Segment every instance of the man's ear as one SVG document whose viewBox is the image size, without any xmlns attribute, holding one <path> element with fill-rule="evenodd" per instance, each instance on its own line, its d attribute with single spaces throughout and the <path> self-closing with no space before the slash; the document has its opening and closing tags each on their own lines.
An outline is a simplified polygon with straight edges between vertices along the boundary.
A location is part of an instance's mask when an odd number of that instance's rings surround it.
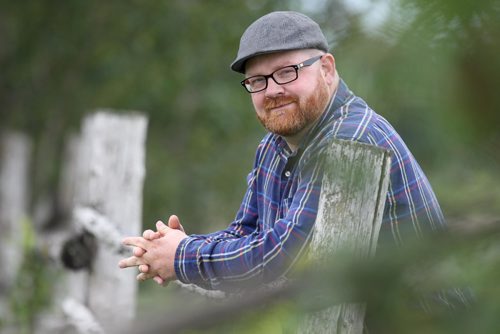
<svg viewBox="0 0 500 334">
<path fill-rule="evenodd" d="M 335 59 L 332 54 L 328 53 L 326 53 L 321 59 L 321 69 L 322 73 L 324 76 L 326 83 L 330 85 L 333 84 L 336 70 L 335 61 Z"/>
</svg>

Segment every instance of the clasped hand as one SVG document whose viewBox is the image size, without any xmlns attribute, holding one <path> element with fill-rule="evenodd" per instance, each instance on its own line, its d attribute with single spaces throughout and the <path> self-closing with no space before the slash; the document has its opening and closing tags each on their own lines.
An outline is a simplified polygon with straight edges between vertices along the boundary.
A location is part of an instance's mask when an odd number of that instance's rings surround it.
<svg viewBox="0 0 500 334">
<path fill-rule="evenodd" d="M 139 273 L 136 280 L 143 281 L 148 279 L 152 279 L 160 285 L 164 285 L 173 280 L 177 279 L 174 267 L 175 253 L 180 242 L 187 236 L 177 216 L 173 215 L 169 217 L 168 226 L 159 220 L 156 224 L 157 232 L 149 229 L 144 231 L 142 237 L 126 237 L 122 242 L 124 245 L 133 247 L 132 252 L 133 256 L 119 261 L 119 268 L 138 267 Z"/>
</svg>

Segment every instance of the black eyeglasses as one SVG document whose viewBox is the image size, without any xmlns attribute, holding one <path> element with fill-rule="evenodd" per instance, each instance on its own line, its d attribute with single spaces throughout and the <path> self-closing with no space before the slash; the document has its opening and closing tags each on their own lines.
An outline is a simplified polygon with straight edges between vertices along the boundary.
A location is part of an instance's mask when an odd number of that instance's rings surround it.
<svg viewBox="0 0 500 334">
<path fill-rule="evenodd" d="M 250 93 L 256 93 L 262 91 L 266 89 L 268 85 L 268 79 L 271 78 L 279 85 L 283 85 L 295 81 L 298 77 L 298 70 L 304 67 L 310 66 L 322 57 L 324 55 L 320 55 L 308 59 L 299 64 L 287 66 L 279 69 L 268 75 L 259 75 L 248 77 L 241 81 L 242 86 Z"/>
</svg>

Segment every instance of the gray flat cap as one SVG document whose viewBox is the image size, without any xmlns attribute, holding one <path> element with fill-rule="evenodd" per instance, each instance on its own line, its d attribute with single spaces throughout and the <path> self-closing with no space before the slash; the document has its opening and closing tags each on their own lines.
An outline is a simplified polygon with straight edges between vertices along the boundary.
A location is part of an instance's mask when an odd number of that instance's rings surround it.
<svg viewBox="0 0 500 334">
<path fill-rule="evenodd" d="M 231 69 L 237 72 L 245 73 L 245 62 L 249 59 L 258 55 L 283 51 L 301 49 L 318 49 L 328 52 L 328 43 L 318 24 L 306 15 L 297 12 L 285 11 L 272 12 L 258 19 L 249 26 L 243 34 L 240 40 L 240 44 L 237 56 L 231 65 Z"/>
</svg>

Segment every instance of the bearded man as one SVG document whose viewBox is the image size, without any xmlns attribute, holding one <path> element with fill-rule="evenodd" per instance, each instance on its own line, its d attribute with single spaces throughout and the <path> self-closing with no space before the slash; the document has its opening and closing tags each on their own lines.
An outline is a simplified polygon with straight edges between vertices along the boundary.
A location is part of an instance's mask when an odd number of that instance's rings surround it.
<svg viewBox="0 0 500 334">
<path fill-rule="evenodd" d="M 133 256 L 122 260 L 119 265 L 123 268 L 137 266 L 140 272 L 138 280 L 153 279 L 161 284 L 175 279 L 210 289 L 229 289 L 236 286 L 261 284 L 285 277 L 307 248 L 316 218 L 324 168 L 320 157 L 333 139 L 356 141 L 388 149 L 392 152 L 389 189 L 387 193 L 380 239 L 398 243 L 429 230 L 441 229 L 444 225 L 443 215 L 429 182 L 417 162 L 393 127 L 351 91 L 339 76 L 333 55 L 328 52 L 328 43 L 318 24 L 305 15 L 295 12 L 273 12 L 258 19 L 247 28 L 241 38 L 237 56 L 230 69 L 244 74 L 243 87 L 250 95 L 257 117 L 268 132 L 257 148 L 254 165 L 247 179 L 248 187 L 240 208 L 233 222 L 224 230 L 204 235 L 186 235 L 177 216 L 171 216 L 167 225 L 157 222 L 157 231 L 146 230 L 142 237 L 125 238 L 124 244 L 134 246 Z"/>
</svg>

